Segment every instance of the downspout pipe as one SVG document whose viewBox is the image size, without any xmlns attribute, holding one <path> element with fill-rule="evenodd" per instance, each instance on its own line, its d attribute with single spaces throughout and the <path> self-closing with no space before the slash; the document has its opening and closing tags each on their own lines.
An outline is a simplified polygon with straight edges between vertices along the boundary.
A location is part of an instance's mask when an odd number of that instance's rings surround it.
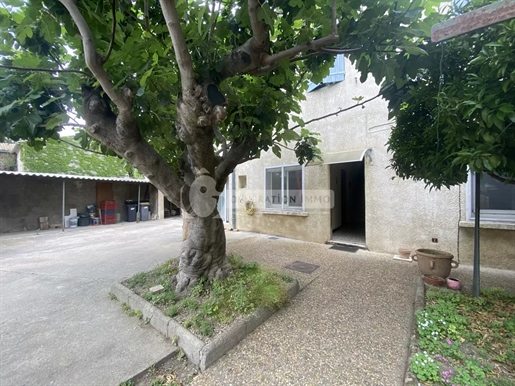
<svg viewBox="0 0 515 386">
<path fill-rule="evenodd" d="M 138 223 L 140 220 L 140 194 L 141 186 L 142 185 L 138 184 L 138 201 L 137 214 L 137 218 L 136 219 Z"/>
<path fill-rule="evenodd" d="M 474 239 L 474 253 L 473 276 L 473 297 L 480 297 L 480 188 L 480 178 L 481 178 L 479 173 L 475 173 L 475 216 Z"/>
<path fill-rule="evenodd" d="M 62 190 L 62 230 L 64 233 L 65 225 L 65 179 L 63 179 Z"/>
<path fill-rule="evenodd" d="M 236 179 L 235 172 L 234 170 L 231 176 L 231 210 L 232 214 L 231 219 L 231 228 L 235 230 L 236 228 Z"/>
</svg>

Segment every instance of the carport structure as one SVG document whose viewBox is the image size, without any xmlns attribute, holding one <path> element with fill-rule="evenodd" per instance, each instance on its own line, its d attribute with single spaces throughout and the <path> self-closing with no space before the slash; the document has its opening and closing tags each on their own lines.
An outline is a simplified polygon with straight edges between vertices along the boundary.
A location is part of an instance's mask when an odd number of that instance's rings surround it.
<svg viewBox="0 0 515 386">
<path fill-rule="evenodd" d="M 163 211 L 163 195 L 146 179 L 141 179 L 118 177 L 104 177 L 28 172 L 0 171 L 0 232 L 7 232 L 29 230 L 35 230 L 39 229 L 38 218 L 47 216 L 50 225 L 65 227 L 65 217 L 74 207 L 79 212 L 86 212 L 86 205 L 96 205 L 98 209 L 102 201 L 116 201 L 122 222 L 126 219 L 124 204 L 127 199 L 140 201 L 145 200 L 150 202 L 153 212 L 157 214 L 157 218 L 164 218 Z"/>
</svg>

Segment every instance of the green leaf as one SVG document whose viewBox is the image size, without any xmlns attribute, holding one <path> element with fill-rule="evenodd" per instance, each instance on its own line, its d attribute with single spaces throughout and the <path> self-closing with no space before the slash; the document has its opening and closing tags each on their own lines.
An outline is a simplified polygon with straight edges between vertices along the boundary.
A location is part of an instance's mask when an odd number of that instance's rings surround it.
<svg viewBox="0 0 515 386">
<path fill-rule="evenodd" d="M 65 123 L 67 123 L 69 119 L 68 115 L 65 113 L 57 114 L 56 112 L 46 123 L 46 127 L 50 130 L 56 128 L 54 127 L 59 127 Z"/>
<path fill-rule="evenodd" d="M 281 133 L 282 139 L 286 142 L 288 142 L 300 139 L 300 138 L 299 134 L 294 131 L 295 130 L 286 129 Z"/>
<path fill-rule="evenodd" d="M 145 87 L 147 82 L 148 77 L 152 74 L 153 70 L 153 68 L 152 68 L 147 71 L 146 71 L 140 80 L 140 85 L 141 87 Z"/>
<path fill-rule="evenodd" d="M 20 102 L 18 100 L 14 100 L 14 101 L 7 105 L 3 106 L 0 107 L 0 116 L 5 115 L 10 112 L 13 108 L 19 106 Z"/>
<path fill-rule="evenodd" d="M 23 67 L 36 67 L 39 65 L 40 61 L 41 60 L 37 57 L 32 55 L 23 55 L 13 60 L 13 64 L 14 66 Z"/>
<path fill-rule="evenodd" d="M 30 129 L 30 133 L 33 134 L 34 134 L 34 130 L 36 126 L 37 125 L 42 122 L 42 118 L 39 115 L 35 114 L 30 114 L 25 117 L 25 121 L 28 123 Z"/>
<path fill-rule="evenodd" d="M 486 141 L 484 142 L 493 143 L 495 139 L 491 134 L 487 133 L 486 132 L 483 136 L 483 139 Z"/>
<path fill-rule="evenodd" d="M 302 1 L 303 0 L 290 0 L 288 3 L 289 6 L 292 7 L 302 8 L 304 5 Z"/>
<path fill-rule="evenodd" d="M 25 15 L 21 12 L 15 12 L 11 14 L 12 17 L 16 24 L 21 24 L 25 18 Z"/>
<path fill-rule="evenodd" d="M 489 159 L 489 163 L 491 164 L 492 168 L 491 170 L 493 170 L 500 166 L 501 164 L 501 159 L 500 157 L 496 155 L 492 155 Z"/>
<path fill-rule="evenodd" d="M 428 52 L 425 50 L 419 47 L 415 46 L 399 46 L 399 48 L 403 50 L 407 53 L 411 55 L 423 55 L 428 56 Z"/>
<path fill-rule="evenodd" d="M 501 112 L 509 114 L 514 112 L 514 110 L 513 106 L 505 103 L 504 103 L 499 106 L 499 109 Z"/>
<path fill-rule="evenodd" d="M 274 155 L 276 155 L 277 158 L 281 158 L 281 149 L 278 145 L 274 145 L 273 147 L 272 145 L 272 151 Z"/>
</svg>

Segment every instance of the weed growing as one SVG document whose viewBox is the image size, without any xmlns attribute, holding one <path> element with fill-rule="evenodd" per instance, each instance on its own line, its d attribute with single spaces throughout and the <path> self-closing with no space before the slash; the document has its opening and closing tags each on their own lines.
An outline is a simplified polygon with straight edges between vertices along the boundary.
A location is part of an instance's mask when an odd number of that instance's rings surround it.
<svg viewBox="0 0 515 386">
<path fill-rule="evenodd" d="M 265 270 L 256 263 L 245 263 L 240 256 L 230 256 L 230 261 L 233 267 L 233 275 L 223 280 L 213 280 L 208 282 L 202 277 L 190 291 L 189 296 L 179 299 L 174 290 L 175 283 L 173 279 L 178 271 L 178 261 L 174 259 L 167 262 L 149 273 L 140 273 L 123 283 L 145 299 L 162 310 L 164 314 L 175 319 L 193 332 L 205 337 L 211 337 L 219 330 L 239 316 L 248 314 L 260 307 L 275 309 L 280 308 L 287 300 L 287 283 L 293 281 L 290 277 Z M 165 289 L 158 293 L 149 293 L 149 288 L 161 284 Z"/>
<path fill-rule="evenodd" d="M 426 295 L 426 308 L 417 313 L 418 346 L 421 350 L 412 357 L 410 368 L 420 381 L 436 385 L 498 386 L 515 384 L 515 296 L 498 289 L 484 290 L 481 298 L 474 298 L 468 295 L 444 289 L 430 288 Z"/>
<path fill-rule="evenodd" d="M 143 317 L 143 315 L 141 311 L 139 310 L 133 310 L 130 306 L 125 303 L 122 303 L 121 306 L 123 312 L 132 317 L 133 316 L 137 317 L 138 319 L 142 319 Z"/>
</svg>

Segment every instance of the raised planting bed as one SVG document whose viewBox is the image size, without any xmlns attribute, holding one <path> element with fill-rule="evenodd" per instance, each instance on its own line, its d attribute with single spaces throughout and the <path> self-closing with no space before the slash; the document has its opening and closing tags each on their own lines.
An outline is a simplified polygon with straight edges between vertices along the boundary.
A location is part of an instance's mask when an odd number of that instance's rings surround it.
<svg viewBox="0 0 515 386">
<path fill-rule="evenodd" d="M 278 309 L 299 292 L 299 282 L 285 275 L 268 271 L 260 267 L 255 263 L 244 263 L 242 259 L 232 255 L 231 260 L 234 271 L 233 275 L 224 280 L 207 283 L 201 280 L 192 290 L 188 297 L 179 298 L 173 290 L 175 283 L 172 279 L 177 272 L 177 260 L 171 260 L 148 273 L 141 273 L 120 283 L 115 283 L 111 289 L 112 294 L 120 301 L 125 312 L 138 317 L 150 323 L 153 327 L 180 347 L 190 362 L 198 366 L 200 371 L 204 371 L 272 315 Z"/>
</svg>

